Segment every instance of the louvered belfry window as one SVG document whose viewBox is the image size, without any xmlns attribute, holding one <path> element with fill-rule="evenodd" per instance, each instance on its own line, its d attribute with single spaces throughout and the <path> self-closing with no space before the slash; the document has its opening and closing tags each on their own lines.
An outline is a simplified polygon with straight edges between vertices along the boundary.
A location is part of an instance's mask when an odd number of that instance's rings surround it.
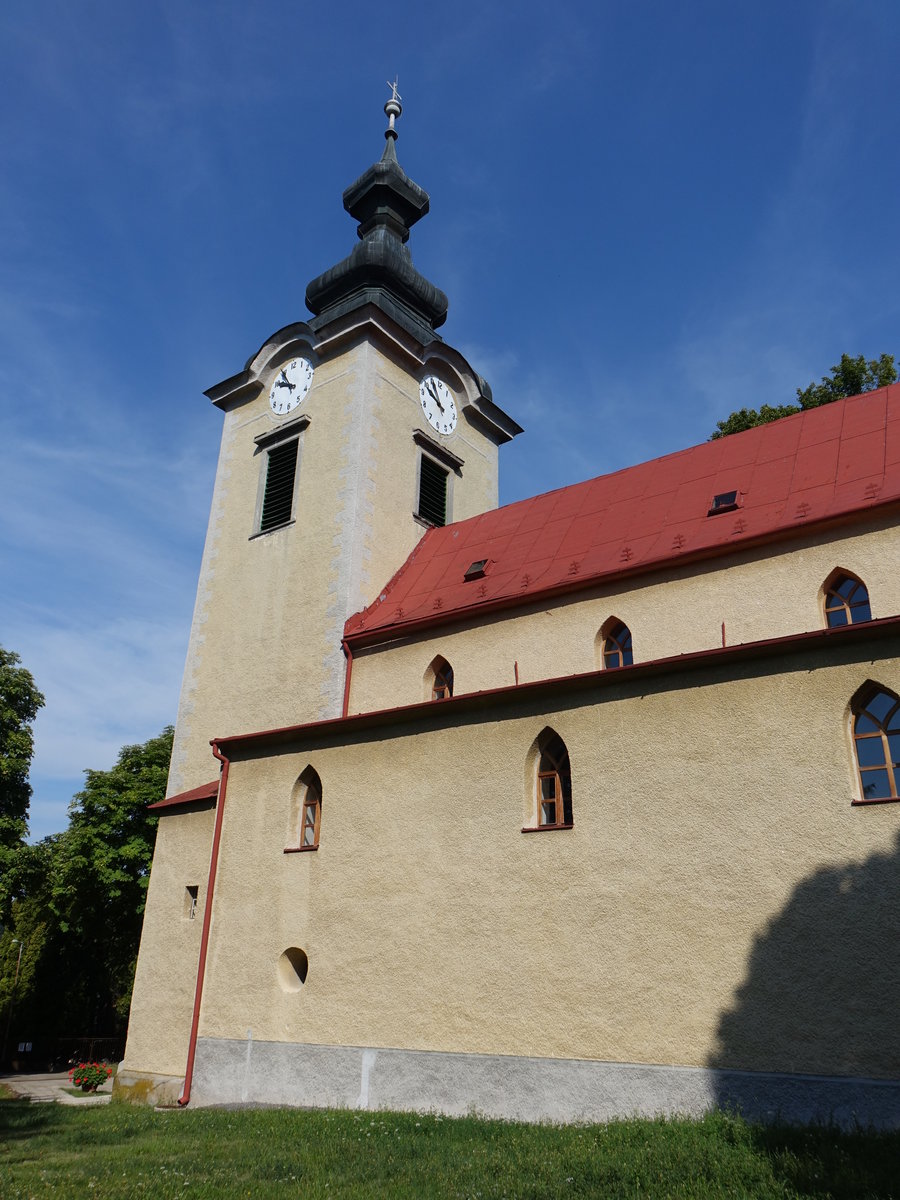
<svg viewBox="0 0 900 1200">
<path fill-rule="evenodd" d="M 291 518 L 298 449 L 298 441 L 295 439 L 272 448 L 268 453 L 268 462 L 260 525 L 260 533 L 287 523 Z"/>
<path fill-rule="evenodd" d="M 447 472 L 431 459 L 422 454 L 420 462 L 420 469 L 418 515 L 436 526 L 445 526 L 447 517 Z"/>
</svg>

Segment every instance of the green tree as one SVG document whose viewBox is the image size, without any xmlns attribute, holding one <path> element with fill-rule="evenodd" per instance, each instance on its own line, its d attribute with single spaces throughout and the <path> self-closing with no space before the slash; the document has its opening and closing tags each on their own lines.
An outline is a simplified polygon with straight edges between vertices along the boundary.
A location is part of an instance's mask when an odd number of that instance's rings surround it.
<svg viewBox="0 0 900 1200">
<path fill-rule="evenodd" d="M 3 852 L 21 845 L 27 833 L 27 818 L 32 789 L 27 779 L 33 752 L 33 737 L 32 724 L 44 702 L 44 696 L 39 692 L 29 671 L 20 666 L 20 656 L 0 647 L 0 872 L 6 867 Z"/>
<path fill-rule="evenodd" d="M 52 905 L 58 920 L 64 958 L 76 957 L 79 965 L 72 999 L 81 1009 L 81 1020 L 94 1027 L 117 1018 L 123 1022 L 127 1017 L 158 818 L 147 810 L 150 804 L 164 798 L 174 733 L 171 726 L 144 744 L 123 747 L 111 771 L 87 770 L 85 788 L 72 799 L 69 828 L 59 837 L 54 854 Z"/>
<path fill-rule="evenodd" d="M 810 383 L 806 389 L 797 388 L 797 403 L 791 405 L 763 406 L 758 410 L 745 408 L 731 413 L 728 418 L 717 423 L 716 429 L 711 436 L 713 440 L 841 399 L 870 391 L 897 381 L 898 377 L 894 356 L 883 353 L 879 359 L 867 361 L 863 355 L 853 357 L 843 354 L 839 363 L 832 367 L 830 376 L 823 376 L 820 383 Z"/>
<path fill-rule="evenodd" d="M 147 807 L 165 795 L 173 733 L 171 726 L 144 744 L 123 747 L 111 771 L 87 770 L 85 785 L 70 804 L 68 829 L 33 845 L 22 843 L 9 853 L 7 923 L 0 939 L 0 1015 L 11 1020 L 10 1046 L 22 1040 L 35 1042 L 47 1056 L 57 1053 L 59 1037 L 117 1036 L 125 1031 L 157 821 Z"/>
<path fill-rule="evenodd" d="M 855 358 L 843 354 L 839 363 L 831 368 L 831 376 L 823 376 L 820 384 L 811 383 L 806 389 L 797 389 L 797 397 L 800 408 L 804 410 L 817 407 L 846 397 L 860 394 L 897 382 L 898 376 L 893 355 L 883 354 L 879 359 L 866 361 L 862 354 Z"/>
</svg>

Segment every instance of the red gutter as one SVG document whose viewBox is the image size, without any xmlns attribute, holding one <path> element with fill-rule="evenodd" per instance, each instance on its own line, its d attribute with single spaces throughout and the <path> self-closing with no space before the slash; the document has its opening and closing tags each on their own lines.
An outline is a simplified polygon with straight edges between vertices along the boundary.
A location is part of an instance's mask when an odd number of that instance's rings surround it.
<svg viewBox="0 0 900 1200">
<path fill-rule="evenodd" d="M 353 659 L 352 651 L 346 639 L 344 637 L 341 642 L 342 649 L 347 659 L 343 697 L 342 710 L 342 718 L 348 717 L 351 677 L 352 673 Z"/>
<path fill-rule="evenodd" d="M 213 836 L 196 983 L 185 1079 L 182 1093 L 177 1102 L 183 1108 L 190 1100 L 201 1004 L 212 914 L 212 907 L 229 769 L 229 760 L 220 752 L 216 741 L 211 741 L 212 754 L 223 763 L 219 787 L 216 815 Z"/>
</svg>

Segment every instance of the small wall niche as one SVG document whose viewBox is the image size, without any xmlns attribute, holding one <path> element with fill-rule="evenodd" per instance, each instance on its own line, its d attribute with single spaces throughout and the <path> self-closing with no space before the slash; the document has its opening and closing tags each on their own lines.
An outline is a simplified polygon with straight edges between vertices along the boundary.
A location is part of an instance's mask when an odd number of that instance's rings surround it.
<svg viewBox="0 0 900 1200">
<path fill-rule="evenodd" d="M 282 990 L 286 992 L 298 992 L 306 981 L 308 970 L 308 958 L 304 950 L 298 947 L 290 947 L 283 952 L 279 958 L 277 965 L 278 978 Z"/>
<path fill-rule="evenodd" d="M 197 908 L 199 889 L 198 885 L 189 885 L 185 888 L 183 916 L 185 920 L 195 920 L 197 913 Z"/>
</svg>

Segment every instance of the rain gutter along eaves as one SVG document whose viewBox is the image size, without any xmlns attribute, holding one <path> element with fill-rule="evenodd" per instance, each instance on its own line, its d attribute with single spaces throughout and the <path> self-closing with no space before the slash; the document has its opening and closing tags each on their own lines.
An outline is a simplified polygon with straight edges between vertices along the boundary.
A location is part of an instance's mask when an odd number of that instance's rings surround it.
<svg viewBox="0 0 900 1200">
<path fill-rule="evenodd" d="M 212 909 L 223 817 L 225 806 L 229 767 L 229 759 L 221 753 L 215 739 L 211 743 L 213 755 L 223 763 L 219 787 L 207 885 L 198 965 L 184 1085 L 182 1093 L 177 1102 L 180 1107 L 188 1106 L 190 1099 L 200 1013 L 212 915 Z"/>
</svg>

